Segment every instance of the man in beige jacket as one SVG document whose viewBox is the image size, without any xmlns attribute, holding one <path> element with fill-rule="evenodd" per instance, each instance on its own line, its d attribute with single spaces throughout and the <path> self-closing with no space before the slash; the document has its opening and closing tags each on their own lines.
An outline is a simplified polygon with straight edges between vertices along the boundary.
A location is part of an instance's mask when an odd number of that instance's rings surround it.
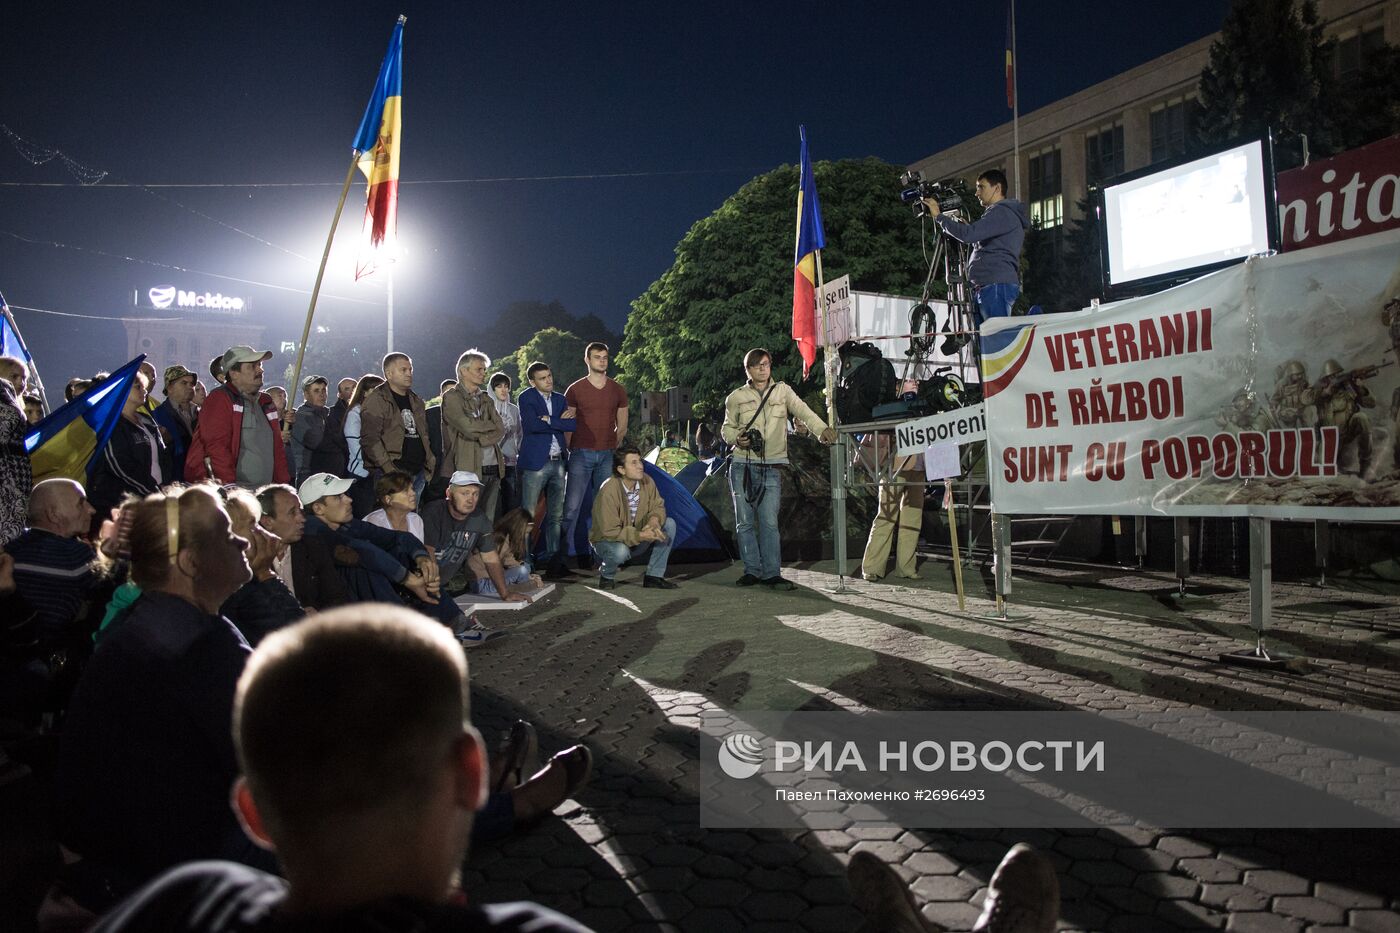
<svg viewBox="0 0 1400 933">
<path fill-rule="evenodd" d="M 676 589 L 678 584 L 665 579 L 667 563 L 677 530 L 675 520 L 666 516 L 664 502 L 653 480 L 645 474 L 645 468 L 639 449 L 625 445 L 613 451 L 613 475 L 602 484 L 594 498 L 589 539 L 600 562 L 599 588 L 614 589 L 616 571 L 625 562 L 649 557 L 642 585 L 647 588 Z"/>
<path fill-rule="evenodd" d="M 459 470 L 483 476 L 483 449 L 495 449 L 497 463 L 502 460 L 498 446 L 505 434 L 505 426 L 496 408 L 494 399 L 485 388 L 490 361 L 486 354 L 474 348 L 463 353 L 457 363 L 458 384 L 443 393 L 441 406 L 442 458 L 438 475 L 448 477 Z M 499 476 L 488 478 L 482 497 L 484 514 L 489 518 L 495 515 L 495 506 L 500 493 Z"/>
<path fill-rule="evenodd" d="M 837 434 L 784 383 L 772 380 L 771 354 L 764 348 L 754 348 L 745 355 L 744 366 L 749 379 L 726 397 L 722 437 L 735 447 L 728 476 L 735 506 L 736 536 L 745 572 L 736 583 L 741 586 L 762 585 L 781 590 L 793 590 L 795 585 L 781 576 L 781 544 L 778 525 L 778 511 L 781 494 L 781 472 L 787 465 L 787 419 L 794 416 L 825 444 L 834 443 Z"/>
</svg>

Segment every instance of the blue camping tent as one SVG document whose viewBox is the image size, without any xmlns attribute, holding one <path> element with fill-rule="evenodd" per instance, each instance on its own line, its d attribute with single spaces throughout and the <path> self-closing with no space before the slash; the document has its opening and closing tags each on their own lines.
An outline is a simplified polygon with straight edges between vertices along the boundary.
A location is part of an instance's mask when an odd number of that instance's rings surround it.
<svg viewBox="0 0 1400 933">
<path fill-rule="evenodd" d="M 716 533 L 709 514 L 686 488 L 665 471 L 648 462 L 644 464 L 646 473 L 657 486 L 665 504 L 667 516 L 675 520 L 677 527 L 677 534 L 672 553 L 671 561 L 723 559 L 728 553 Z M 589 552 L 588 534 L 590 529 L 593 494 L 591 490 L 585 496 L 572 540 L 563 542 L 563 548 L 567 556 Z"/>
</svg>

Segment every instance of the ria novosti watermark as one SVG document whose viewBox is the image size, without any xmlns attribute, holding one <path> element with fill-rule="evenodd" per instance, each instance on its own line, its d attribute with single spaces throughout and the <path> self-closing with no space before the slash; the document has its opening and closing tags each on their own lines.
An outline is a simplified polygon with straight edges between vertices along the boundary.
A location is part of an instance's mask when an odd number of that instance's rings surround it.
<svg viewBox="0 0 1400 933">
<path fill-rule="evenodd" d="M 1400 827 L 1400 713 L 1237 713 L 1184 709 L 1158 713 L 1017 712 L 937 713 L 741 713 L 707 718 L 704 733 L 715 741 L 702 744 L 701 821 L 706 826 L 817 828 L 872 822 L 919 826 L 1075 827 L 1104 825 Z"/>
</svg>

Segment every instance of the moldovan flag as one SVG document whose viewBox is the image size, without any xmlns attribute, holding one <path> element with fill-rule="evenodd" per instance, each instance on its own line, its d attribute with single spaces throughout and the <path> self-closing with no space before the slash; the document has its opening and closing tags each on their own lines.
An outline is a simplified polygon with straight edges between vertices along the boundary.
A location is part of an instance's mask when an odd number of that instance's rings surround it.
<svg viewBox="0 0 1400 933">
<path fill-rule="evenodd" d="M 145 357 L 144 353 L 123 366 L 100 385 L 87 391 L 38 423 L 25 436 L 25 448 L 30 457 L 34 483 L 44 479 L 65 477 L 87 484 L 91 467 L 97 454 L 103 450 L 127 400 L 133 382 Z"/>
<path fill-rule="evenodd" d="M 401 15 L 396 24 L 372 94 L 353 144 L 353 149 L 359 153 L 358 166 L 367 179 L 367 200 L 360 247 L 356 264 L 356 279 L 372 273 L 383 263 L 394 261 L 396 250 L 398 185 L 401 145 L 402 36 L 405 18 Z"/>
<path fill-rule="evenodd" d="M 800 129 L 801 142 L 800 175 L 797 199 L 797 214 L 794 274 L 792 337 L 797 342 L 803 361 L 804 378 L 816 359 L 817 336 L 816 291 L 816 254 L 825 244 L 819 201 L 813 178 L 804 125 Z"/>
</svg>

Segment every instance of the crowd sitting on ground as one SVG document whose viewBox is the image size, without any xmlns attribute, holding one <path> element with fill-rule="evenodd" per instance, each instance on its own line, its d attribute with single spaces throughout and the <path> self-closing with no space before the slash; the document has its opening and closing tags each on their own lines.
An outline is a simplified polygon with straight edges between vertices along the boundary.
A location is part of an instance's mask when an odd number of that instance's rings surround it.
<svg viewBox="0 0 1400 933">
<path fill-rule="evenodd" d="M 328 379 L 314 374 L 301 381 L 302 405 L 262 386 L 269 352 L 236 345 L 210 363 L 210 392 L 182 364 L 136 374 L 107 444 L 94 457 L 88 483 L 48 478 L 33 486 L 24 447 L 26 366 L 0 357 L 0 611 L 5 619 L 0 657 L 0 719 L 24 729 L 59 733 L 53 795 L 64 868 L 45 900 L 40 924 L 59 930 L 114 910 L 98 929 L 212 929 L 208 916 L 231 917 L 222 929 L 254 928 L 273 910 L 406 928 L 424 917 L 474 918 L 478 929 L 580 930 L 576 923 L 532 905 L 465 906 L 449 892 L 469 840 L 498 838 L 537 821 L 583 787 L 592 769 L 588 748 L 574 745 L 538 767 L 534 729 L 518 722 L 489 764 L 468 716 L 464 654 L 501 637 L 458 604 L 488 598 L 526 602 L 545 580 L 567 579 L 566 544 L 591 493 L 590 549 L 578 562 L 599 567 L 598 588 L 615 589 L 623 565 L 644 562 L 643 588 L 675 589 L 667 568 L 678 527 L 627 434 L 627 394 L 607 375 L 608 347 L 588 345 L 589 374 L 558 394 L 547 362 L 532 362 L 516 406 L 506 374 L 487 375 L 487 355 L 469 349 L 432 409 L 413 391 L 413 360 L 390 352 L 377 375 L 341 379 L 331 406 Z M 745 584 L 791 588 L 777 571 L 774 466 L 786 461 L 780 428 L 768 422 L 770 397 L 825 436 L 829 429 L 794 396 L 755 377 L 730 409 L 722 436 L 747 454 L 735 498 L 761 493 L 739 510 Z M 66 385 L 69 401 L 113 377 L 100 373 Z M 866 864 L 864 890 L 899 885 Z M 909 898 L 884 893 L 872 901 L 902 915 Z M 771 360 L 758 350 L 750 372 L 766 377 Z M 0 753 L 0 781 L 21 768 Z"/>
</svg>

